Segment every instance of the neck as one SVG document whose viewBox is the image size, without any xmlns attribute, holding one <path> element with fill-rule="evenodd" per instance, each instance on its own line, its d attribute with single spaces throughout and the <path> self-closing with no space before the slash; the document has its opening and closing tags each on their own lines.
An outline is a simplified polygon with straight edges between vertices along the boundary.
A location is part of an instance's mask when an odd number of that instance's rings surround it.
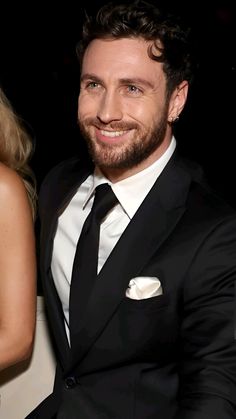
<svg viewBox="0 0 236 419">
<path fill-rule="evenodd" d="M 169 137 L 168 141 L 164 141 L 150 156 L 139 164 L 135 166 L 128 168 L 120 168 L 100 167 L 101 171 L 107 179 L 108 179 L 113 183 L 123 180 L 136 174 L 142 171 L 153 164 L 156 161 L 163 155 L 168 148 L 170 144 L 171 140 Z"/>
</svg>

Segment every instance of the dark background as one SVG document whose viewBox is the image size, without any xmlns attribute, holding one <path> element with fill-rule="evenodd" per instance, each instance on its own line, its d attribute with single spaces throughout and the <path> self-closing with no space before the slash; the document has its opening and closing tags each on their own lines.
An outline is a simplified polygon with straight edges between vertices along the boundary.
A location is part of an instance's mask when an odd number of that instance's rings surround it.
<svg viewBox="0 0 236 419">
<path fill-rule="evenodd" d="M 104 1 L 83 1 L 80 6 L 73 2 L 62 2 L 55 5 L 33 2 L 29 5 L 9 3 L 1 13 L 0 38 L 0 83 L 15 109 L 24 121 L 35 142 L 35 152 L 31 164 L 36 175 L 39 187 L 48 170 L 59 161 L 83 149 L 83 143 L 80 137 L 76 123 L 76 111 L 79 81 L 79 74 L 75 51 L 75 47 L 79 36 L 85 5 L 88 12 L 93 13 Z M 236 207 L 235 172 L 235 156 L 234 152 L 236 111 L 235 107 L 236 89 L 236 50 L 235 46 L 236 32 L 233 2 L 226 1 L 216 1 L 213 6 L 204 1 L 170 1 L 166 0 L 161 2 L 182 16 L 193 28 L 193 34 L 199 65 L 194 83 L 185 109 L 176 127 L 176 136 L 182 152 L 202 165 L 211 184 L 223 197 Z"/>
</svg>

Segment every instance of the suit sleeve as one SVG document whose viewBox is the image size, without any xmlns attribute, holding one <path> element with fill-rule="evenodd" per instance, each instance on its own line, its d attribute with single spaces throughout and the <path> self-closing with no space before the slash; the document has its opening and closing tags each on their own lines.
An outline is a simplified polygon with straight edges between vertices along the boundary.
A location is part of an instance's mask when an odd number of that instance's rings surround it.
<svg viewBox="0 0 236 419">
<path fill-rule="evenodd" d="M 220 223 L 212 230 L 201 244 L 187 275 L 184 290 L 183 315 L 181 325 L 181 334 L 180 353 L 181 361 L 179 374 L 180 378 L 179 409 L 175 419 L 236 419 L 236 351 L 235 328 L 235 291 L 236 269 L 236 222 L 235 218 Z"/>
</svg>

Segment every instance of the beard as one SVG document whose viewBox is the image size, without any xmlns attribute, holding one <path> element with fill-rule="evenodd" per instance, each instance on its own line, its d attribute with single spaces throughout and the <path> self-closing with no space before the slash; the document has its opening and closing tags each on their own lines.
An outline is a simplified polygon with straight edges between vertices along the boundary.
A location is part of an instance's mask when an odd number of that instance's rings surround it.
<svg viewBox="0 0 236 419">
<path fill-rule="evenodd" d="M 115 122 L 106 125 L 99 123 L 98 119 L 94 118 L 87 118 L 84 120 L 79 120 L 79 124 L 80 130 L 87 143 L 89 153 L 95 165 L 96 165 L 102 169 L 130 169 L 138 165 L 148 158 L 162 143 L 165 137 L 167 126 L 168 107 L 167 103 L 158 122 L 154 125 L 152 129 L 141 129 L 139 125 L 135 123 Z M 135 135 L 130 142 L 130 140 L 121 144 L 108 144 L 99 142 L 93 137 L 89 131 L 89 127 L 96 126 L 97 128 L 104 129 L 108 128 L 115 130 L 135 130 Z"/>
</svg>

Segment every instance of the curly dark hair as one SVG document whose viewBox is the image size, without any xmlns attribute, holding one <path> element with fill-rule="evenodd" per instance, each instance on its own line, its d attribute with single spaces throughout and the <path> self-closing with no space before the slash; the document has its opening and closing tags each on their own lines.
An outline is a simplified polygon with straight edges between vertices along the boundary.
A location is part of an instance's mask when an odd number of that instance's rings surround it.
<svg viewBox="0 0 236 419">
<path fill-rule="evenodd" d="M 152 4 L 142 0 L 138 0 L 127 4 L 119 4 L 111 2 L 103 6 L 98 12 L 96 16 L 87 16 L 83 26 L 81 39 L 77 46 L 77 54 L 81 65 L 86 48 L 93 39 L 108 39 L 112 38 L 116 39 L 127 38 L 141 38 L 147 41 L 153 41 L 153 45 L 148 50 L 149 57 L 154 60 L 163 63 L 163 70 L 166 76 L 167 84 L 167 94 L 171 95 L 176 86 L 184 80 L 191 82 L 193 77 L 193 64 L 191 48 L 191 33 L 190 28 L 186 27 L 178 17 L 165 13 Z"/>
</svg>

